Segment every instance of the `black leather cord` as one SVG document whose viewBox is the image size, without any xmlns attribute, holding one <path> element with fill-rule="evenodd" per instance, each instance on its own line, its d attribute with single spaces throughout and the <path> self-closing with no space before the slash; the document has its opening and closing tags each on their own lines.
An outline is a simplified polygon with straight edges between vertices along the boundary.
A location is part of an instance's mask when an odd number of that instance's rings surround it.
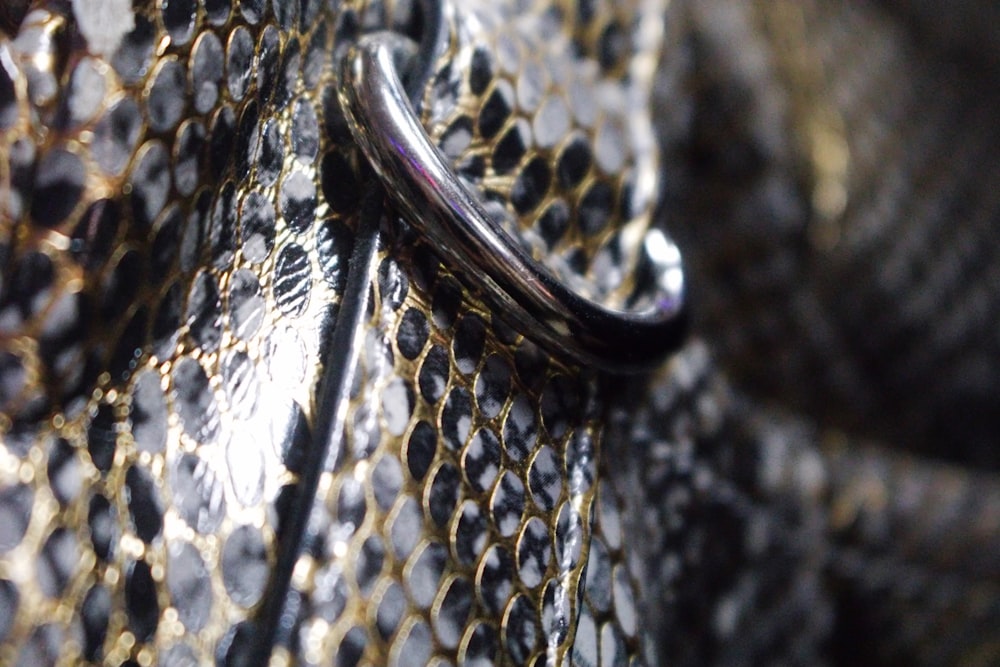
<svg viewBox="0 0 1000 667">
<path fill-rule="evenodd" d="M 291 590 L 291 576 L 308 538 L 308 524 L 322 472 L 330 467 L 331 444 L 342 440 L 344 424 L 337 417 L 344 412 L 339 408 L 350 399 L 350 389 L 356 369 L 360 347 L 359 335 L 369 305 L 371 280 L 377 265 L 381 223 L 386 212 L 384 187 L 375 174 L 364 166 L 366 189 L 363 200 L 354 251 L 351 257 L 344 294 L 330 341 L 322 355 L 323 368 L 317 387 L 314 424 L 311 435 L 306 424 L 300 420 L 293 440 L 304 443 L 305 454 L 299 483 L 282 524 L 278 558 L 259 620 L 248 627 L 244 636 L 235 636 L 224 650 L 226 664 L 267 666 L 275 645 L 290 645 L 300 604 L 297 594 Z M 421 39 L 405 80 L 406 91 L 415 109 L 420 109 L 420 97 L 432 73 L 446 36 L 442 4 L 437 0 L 421 0 Z"/>
</svg>

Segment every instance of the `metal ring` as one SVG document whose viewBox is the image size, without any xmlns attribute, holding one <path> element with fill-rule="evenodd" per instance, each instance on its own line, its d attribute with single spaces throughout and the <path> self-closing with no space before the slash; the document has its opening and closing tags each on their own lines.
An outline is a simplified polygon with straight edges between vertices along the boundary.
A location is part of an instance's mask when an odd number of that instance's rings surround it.
<svg viewBox="0 0 1000 667">
<path fill-rule="evenodd" d="M 613 310 L 576 293 L 525 251 L 485 210 L 477 195 L 459 180 L 441 152 L 432 143 L 413 110 L 395 70 L 390 37 L 376 34 L 363 37 L 346 55 L 342 63 L 340 97 L 353 136 L 408 222 L 434 243 L 436 252 L 463 272 L 502 316 L 550 353 L 567 360 L 614 372 L 645 371 L 680 344 L 684 334 L 684 276 L 677 247 L 659 230 L 649 230 L 642 245 L 652 290 L 635 301 L 649 304 L 636 310 Z"/>
</svg>

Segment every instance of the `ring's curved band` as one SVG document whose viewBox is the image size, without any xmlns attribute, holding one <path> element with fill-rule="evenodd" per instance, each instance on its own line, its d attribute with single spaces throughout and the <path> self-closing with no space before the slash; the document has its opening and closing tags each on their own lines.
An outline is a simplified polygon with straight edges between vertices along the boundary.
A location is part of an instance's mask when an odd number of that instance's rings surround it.
<svg viewBox="0 0 1000 667">
<path fill-rule="evenodd" d="M 352 134 L 377 173 L 384 179 L 390 195 L 412 225 L 434 242 L 436 251 L 464 273 L 505 318 L 553 355 L 613 372 L 646 370 L 680 344 L 684 333 L 684 280 L 679 251 L 659 230 L 648 231 L 643 247 L 655 292 L 642 301 L 651 305 L 639 310 L 612 310 L 576 293 L 536 261 L 488 215 L 478 197 L 458 179 L 440 151 L 433 145 L 412 108 L 395 70 L 390 40 L 377 34 L 366 36 L 348 52 L 342 64 L 340 97 Z"/>
</svg>

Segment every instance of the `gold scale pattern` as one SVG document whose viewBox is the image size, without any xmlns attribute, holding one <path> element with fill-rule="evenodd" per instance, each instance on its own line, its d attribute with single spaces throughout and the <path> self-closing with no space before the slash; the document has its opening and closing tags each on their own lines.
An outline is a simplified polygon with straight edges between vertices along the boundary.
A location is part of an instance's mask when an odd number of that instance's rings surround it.
<svg viewBox="0 0 1000 667">
<path fill-rule="evenodd" d="M 616 3 L 530 3 L 514 12 L 503 3 L 474 2 L 461 4 L 467 20 L 460 20 L 446 63 L 426 93 L 424 121 L 434 142 L 454 161 L 458 175 L 480 192 L 491 213 L 536 257 L 579 292 L 606 301 L 620 301 L 630 293 L 633 262 L 655 202 L 657 161 L 648 109 L 654 67 L 661 48 L 663 26 L 661 2 L 632 2 Z"/>
<path fill-rule="evenodd" d="M 333 25 L 299 18 L 258 13 L 251 3 L 234 12 L 214 2 L 180 17 L 167 6 L 146 3 L 135 8 L 132 31 L 110 58 L 83 51 L 73 18 L 40 9 L 29 15 L 16 40 L 4 43 L 5 54 L 22 68 L 14 77 L 19 113 L 3 134 L 8 252 L 7 274 L 24 285 L 9 294 L 4 346 L 11 364 L 25 368 L 23 386 L 11 387 L 5 403 L 4 487 L 10 530 L 0 565 L 15 613 L 2 646 L 3 661 L 36 664 L 87 660 L 109 664 L 210 660 L 231 629 L 259 606 L 275 556 L 276 504 L 282 488 L 296 480 L 285 452 L 274 450 L 298 415 L 309 411 L 319 330 L 337 300 L 352 209 L 326 198 L 320 185 L 320 164 L 341 162 L 350 177 L 351 153 L 321 130 L 324 110 L 314 91 L 329 85 Z"/>
<path fill-rule="evenodd" d="M 298 477 L 303 445 L 291 434 L 312 416 L 320 346 L 335 325 L 358 213 L 359 163 L 336 107 L 333 53 L 362 30 L 407 24 L 408 11 L 374 3 L 360 4 L 187 2 L 172 0 L 125 7 L 121 45 L 104 51 L 81 16 L 42 7 L 31 12 L 15 37 L 0 39 L 0 66 L 9 92 L 0 109 L 0 152 L 5 286 L 0 301 L 4 373 L 0 454 L 0 603 L 10 621 L 0 625 L 0 662 L 9 663 L 198 664 L 224 658 L 241 628 L 260 610 L 274 564 L 285 502 Z M 305 600 L 295 639 L 275 659 L 325 663 L 335 652 L 348 664 L 447 662 L 533 663 L 564 660 L 576 626 L 580 577 L 589 552 L 598 434 L 587 379 L 549 362 L 526 340 L 493 320 L 466 290 L 394 227 L 387 228 L 344 440 L 332 468 L 324 472 L 313 514 L 323 539 L 307 548 L 294 571 L 292 587 Z M 429 130 L 458 165 L 483 160 L 470 179 L 505 210 L 531 247 L 585 274 L 617 240 L 617 227 L 589 229 L 600 217 L 640 226 L 649 220 L 651 149 L 634 158 L 620 136 L 633 117 L 625 92 L 614 88 L 636 45 L 655 53 L 653 41 L 639 29 L 641 14 L 631 3 L 508 8 L 549 29 L 549 45 L 512 43 L 500 8 L 475 4 L 454 25 L 481 28 L 453 36 L 452 68 L 443 67 L 428 93 Z M 566 176 L 557 165 L 572 150 L 590 154 L 589 169 Z M 494 132 L 483 132 L 482 116 L 496 98 L 509 106 Z M 605 634 L 625 637 L 620 619 L 598 601 Z M 636 641 L 621 639 L 600 661 L 636 653 Z M 474 127 L 466 144 L 447 134 L 462 117 Z M 621 557 L 610 526 L 599 520 L 596 535 Z M 546 232 L 543 213 L 555 205 L 568 217 Z M 531 166 L 545 163 L 557 173 L 539 181 Z M 546 109 L 576 105 L 574 122 Z M 627 255 L 618 247 L 605 266 Z M 540 68 L 533 53 L 551 56 Z"/>
<path fill-rule="evenodd" d="M 593 388 L 575 372 L 548 363 L 533 346 L 466 298 L 454 302 L 461 289 L 436 263 L 408 250 L 411 240 L 404 238 L 382 253 L 376 282 L 379 286 L 362 361 L 362 377 L 347 420 L 355 429 L 342 443 L 337 465 L 320 480 L 326 496 L 312 519 L 326 540 L 319 558 L 309 552 L 299 562 L 293 587 L 307 609 L 298 627 L 304 663 L 325 664 L 334 659 L 352 664 L 436 664 L 456 658 L 460 664 L 548 664 L 567 662 L 577 617 L 578 585 L 591 539 L 589 514 L 597 456 L 594 414 L 583 411 Z M 554 201 L 571 216 L 551 243 L 593 258 L 618 230 L 614 224 L 602 234 L 578 232 L 590 192 L 599 184 L 617 203 L 627 188 L 616 173 L 573 156 L 584 168 L 574 181 L 531 174 L 532 165 L 553 163 L 574 144 L 593 156 L 608 125 L 623 126 L 621 97 L 597 112 L 578 99 L 582 123 L 560 118 L 554 146 L 539 139 L 550 129 L 537 121 L 552 98 L 561 113 L 569 114 L 568 89 L 588 90 L 598 83 L 594 67 L 579 67 L 581 81 L 537 81 L 560 68 L 537 69 L 530 46 L 511 41 L 526 30 L 505 31 L 496 9 L 463 5 L 473 18 L 461 21 L 425 100 L 425 124 L 465 177 L 506 215 L 514 234 L 530 239 Z M 595 616 L 602 622 L 604 656 L 615 663 L 638 651 L 633 620 L 626 634 L 606 602 Z M 614 583 L 621 608 L 634 607 L 632 585 L 623 565 L 616 566 Z M 377 413 L 382 420 L 381 436 L 391 436 L 369 454 L 370 435 L 362 426 Z M 648 206 L 630 220 L 613 202 L 604 219 L 648 225 Z M 545 11 L 522 11 L 521 20 L 543 23 Z M 517 188 L 532 190 L 533 205 L 518 201 Z M 527 77 L 535 87 L 515 92 L 514 85 Z M 550 53 L 566 53 L 570 44 L 555 42 Z M 641 162 L 628 153 L 614 158 L 630 164 Z M 578 665 L 600 654 L 585 650 Z M 652 169 L 651 155 L 635 169 Z M 426 444 L 435 428 L 439 447 Z M 431 264 L 430 276 L 412 270 Z M 609 73 L 622 64 L 608 61 Z"/>
<path fill-rule="evenodd" d="M 465 299 L 448 308 L 448 294 L 457 295 L 457 283 L 442 271 L 427 292 L 400 267 L 414 265 L 403 251 L 383 256 L 376 281 L 379 285 L 364 343 L 356 389 L 346 419 L 350 427 L 331 470 L 324 473 L 312 520 L 320 537 L 297 564 L 293 587 L 306 602 L 299 630 L 303 664 L 328 664 L 335 654 L 338 661 L 398 665 L 435 663 L 432 659 L 529 665 L 563 653 L 575 618 L 571 612 L 587 544 L 596 460 L 596 423 L 585 411 L 588 386 L 574 374 L 548 362 L 532 345 Z"/>
</svg>

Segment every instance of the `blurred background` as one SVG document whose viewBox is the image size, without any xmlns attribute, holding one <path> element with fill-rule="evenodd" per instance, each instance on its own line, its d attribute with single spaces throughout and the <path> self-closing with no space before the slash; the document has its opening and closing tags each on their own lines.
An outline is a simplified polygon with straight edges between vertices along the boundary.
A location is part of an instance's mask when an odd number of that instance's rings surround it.
<svg viewBox="0 0 1000 667">
<path fill-rule="evenodd" d="M 657 115 L 665 149 L 666 224 L 683 248 L 690 267 L 696 330 L 711 339 L 734 381 L 753 397 L 804 413 L 824 427 L 885 442 L 911 452 L 991 470 L 1000 468 L 1000 325 L 1000 4 L 983 0 L 941 3 L 924 0 L 676 0 L 670 10 L 671 51 L 665 55 Z"/>
</svg>

